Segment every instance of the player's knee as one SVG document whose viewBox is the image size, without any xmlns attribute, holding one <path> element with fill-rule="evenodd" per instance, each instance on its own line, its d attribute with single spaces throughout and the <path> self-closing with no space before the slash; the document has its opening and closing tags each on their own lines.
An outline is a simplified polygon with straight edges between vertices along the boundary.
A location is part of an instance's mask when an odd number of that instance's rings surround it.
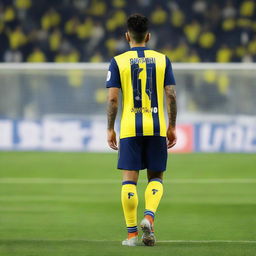
<svg viewBox="0 0 256 256">
<path fill-rule="evenodd" d="M 148 170 L 148 181 L 152 180 L 153 179 L 158 179 L 163 180 L 163 172 L 156 172 Z"/>
<path fill-rule="evenodd" d="M 123 181 L 128 181 L 126 180 L 137 182 L 138 180 L 139 173 L 138 171 L 124 170 L 123 171 Z"/>
</svg>

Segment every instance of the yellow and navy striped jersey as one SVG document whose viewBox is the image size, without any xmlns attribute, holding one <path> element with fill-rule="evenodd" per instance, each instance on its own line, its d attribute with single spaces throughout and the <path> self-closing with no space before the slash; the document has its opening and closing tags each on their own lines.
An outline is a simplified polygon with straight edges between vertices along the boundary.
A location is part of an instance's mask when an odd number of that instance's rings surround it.
<svg viewBox="0 0 256 256">
<path fill-rule="evenodd" d="M 134 47 L 128 51 L 115 57 L 111 61 L 107 77 L 106 86 L 107 88 L 114 87 L 121 88 L 123 99 L 122 104 L 123 106 L 120 129 L 120 139 L 129 137 L 142 136 L 166 136 L 166 124 L 164 110 L 164 86 L 169 85 L 175 85 L 175 81 L 170 60 L 165 55 L 145 47 Z"/>
</svg>

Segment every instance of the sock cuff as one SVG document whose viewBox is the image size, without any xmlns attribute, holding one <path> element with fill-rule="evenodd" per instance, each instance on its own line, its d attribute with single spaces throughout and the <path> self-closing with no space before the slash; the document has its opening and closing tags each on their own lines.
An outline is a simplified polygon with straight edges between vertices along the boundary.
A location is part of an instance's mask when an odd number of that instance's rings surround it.
<svg viewBox="0 0 256 256">
<path fill-rule="evenodd" d="M 138 231 L 137 226 L 132 226 L 134 227 L 127 227 L 128 234 L 129 233 L 139 232 Z"/>
<path fill-rule="evenodd" d="M 136 182 L 132 181 L 123 181 L 122 184 L 123 185 L 131 184 L 136 186 L 138 184 Z"/>
<path fill-rule="evenodd" d="M 161 179 L 159 178 L 155 178 L 153 179 L 152 179 L 148 182 L 156 181 L 160 182 L 162 184 L 163 183 Z"/>
<path fill-rule="evenodd" d="M 149 215 L 154 218 L 155 217 L 155 213 L 154 212 L 149 210 L 145 210 L 144 212 L 144 216 L 147 215 Z"/>
</svg>

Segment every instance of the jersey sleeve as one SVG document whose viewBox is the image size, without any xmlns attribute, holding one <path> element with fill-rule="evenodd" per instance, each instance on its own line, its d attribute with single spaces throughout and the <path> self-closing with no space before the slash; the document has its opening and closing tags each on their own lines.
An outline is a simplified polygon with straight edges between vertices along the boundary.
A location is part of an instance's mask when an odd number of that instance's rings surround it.
<svg viewBox="0 0 256 256">
<path fill-rule="evenodd" d="M 165 73 L 164 86 L 169 85 L 176 85 L 176 84 L 173 72 L 171 63 L 168 57 L 166 55 L 166 68 Z"/>
<path fill-rule="evenodd" d="M 110 64 L 109 69 L 107 74 L 106 85 L 107 88 L 115 87 L 117 88 L 121 88 L 121 83 L 119 69 L 117 64 L 114 58 L 112 58 Z"/>
</svg>

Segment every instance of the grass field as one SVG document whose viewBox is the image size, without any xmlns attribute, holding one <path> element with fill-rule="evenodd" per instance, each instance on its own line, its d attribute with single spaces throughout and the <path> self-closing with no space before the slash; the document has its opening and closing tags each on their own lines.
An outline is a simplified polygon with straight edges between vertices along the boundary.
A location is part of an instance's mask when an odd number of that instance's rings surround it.
<svg viewBox="0 0 256 256">
<path fill-rule="evenodd" d="M 160 256 L 164 255 L 183 256 L 256 256 L 256 155 L 224 154 L 194 154 L 174 155 L 170 156 L 164 184 L 165 192 L 156 217 L 155 227 L 158 244 L 154 247 L 148 247 L 140 246 L 132 248 L 123 247 L 119 244 L 126 234 L 120 201 L 120 186 L 121 172 L 115 170 L 117 155 L 111 154 L 67 153 L 48 153 L 38 152 L 28 153 L 24 152 L 16 153 L 0 152 L 0 256 L 54 256 L 135 255 Z M 145 172 L 141 172 L 139 191 L 140 200 L 139 211 L 139 219 L 142 218 L 144 207 Z"/>
</svg>

